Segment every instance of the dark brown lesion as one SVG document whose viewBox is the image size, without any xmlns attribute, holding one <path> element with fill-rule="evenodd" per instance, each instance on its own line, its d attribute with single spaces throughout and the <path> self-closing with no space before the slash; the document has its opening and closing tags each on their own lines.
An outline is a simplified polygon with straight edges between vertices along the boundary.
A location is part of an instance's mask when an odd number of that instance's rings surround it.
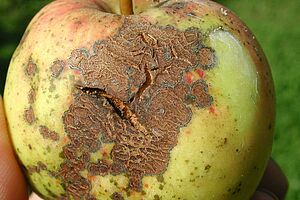
<svg viewBox="0 0 300 200">
<path fill-rule="evenodd" d="M 51 73 L 52 77 L 57 78 L 59 77 L 63 70 L 65 66 L 66 65 L 64 61 L 60 60 L 56 60 L 58 61 L 54 61 L 50 69 L 51 69 L 52 75 Z"/>
<path fill-rule="evenodd" d="M 205 48 L 201 48 L 199 54 L 201 66 L 205 67 L 203 68 L 207 68 L 214 67 L 216 64 L 216 57 L 213 49 L 206 47 Z"/>
<path fill-rule="evenodd" d="M 33 85 L 33 80 L 37 73 L 38 69 L 37 70 L 37 65 L 31 56 L 28 59 L 28 61 L 25 66 L 24 73 L 29 79 L 31 88 L 30 89 L 27 96 L 28 104 L 29 104 L 28 108 L 25 108 L 24 113 L 24 118 L 27 123 L 31 125 L 33 125 L 36 120 L 36 119 L 33 107 L 34 107 L 33 105 L 36 99 L 36 90 Z"/>
<path fill-rule="evenodd" d="M 30 106 L 29 108 L 24 111 L 24 118 L 27 123 L 31 125 L 35 122 L 36 119 L 35 116 L 34 112 L 32 107 Z"/>
<path fill-rule="evenodd" d="M 25 68 L 25 74 L 30 77 L 32 77 L 36 74 L 37 70 L 37 66 L 33 59 L 31 58 L 33 57 L 30 57 L 27 64 Z"/>
<path fill-rule="evenodd" d="M 27 168 L 27 172 L 30 174 L 36 173 L 40 173 L 42 171 L 47 169 L 47 166 L 43 163 L 40 161 L 39 162 L 38 160 L 37 165 L 32 166 L 28 166 Z"/>
<path fill-rule="evenodd" d="M 59 134 L 57 132 L 53 131 L 52 131 L 46 126 L 41 125 L 39 128 L 39 131 L 41 135 L 42 135 L 44 139 L 49 139 L 53 141 L 58 141 L 59 139 Z"/>
<path fill-rule="evenodd" d="M 200 108 L 204 108 L 211 104 L 212 100 L 213 102 L 213 98 L 208 92 L 208 86 L 206 82 L 202 79 L 199 80 L 193 83 L 192 87 L 191 85 L 190 93 L 187 94 L 186 99 L 190 98 L 188 97 L 192 97 L 193 98 L 189 99 L 191 104 Z"/>
<path fill-rule="evenodd" d="M 190 71 L 198 69 L 208 70 L 216 64 L 216 59 L 213 50 L 205 46 L 202 42 L 203 37 L 199 29 L 193 28 L 181 32 L 172 27 L 161 27 L 132 19 L 126 18 L 123 26 L 116 35 L 107 40 L 95 43 L 92 54 L 83 49 L 74 50 L 66 62 L 71 69 L 81 70 L 83 81 L 77 84 L 74 93 L 74 101 L 63 116 L 64 127 L 70 142 L 64 146 L 62 156 L 65 160 L 61 165 L 60 176 L 65 184 L 67 195 L 75 197 L 79 195 L 84 198 L 90 197 L 91 182 L 81 176 L 81 172 L 85 170 L 92 176 L 99 176 L 125 174 L 129 177 L 128 189 L 142 191 L 142 178 L 146 175 L 161 176 L 167 168 L 170 158 L 170 151 L 175 147 L 180 129 L 190 122 L 192 114 L 190 105 L 200 108 L 208 108 L 214 100 L 209 93 L 209 87 L 204 78 L 188 82 L 184 81 L 184 75 Z M 104 157 L 94 162 L 90 161 L 91 153 L 99 151 L 105 143 L 115 143 L 108 157 Z"/>
<path fill-rule="evenodd" d="M 28 102 L 29 104 L 33 104 L 35 102 L 36 98 L 36 92 L 34 88 L 31 88 L 28 94 Z"/>
</svg>

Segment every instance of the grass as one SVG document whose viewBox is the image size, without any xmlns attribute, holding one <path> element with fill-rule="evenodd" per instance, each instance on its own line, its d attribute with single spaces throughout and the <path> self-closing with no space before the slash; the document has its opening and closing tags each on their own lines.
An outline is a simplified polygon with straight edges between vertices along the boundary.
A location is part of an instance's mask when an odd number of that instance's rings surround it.
<svg viewBox="0 0 300 200">
<path fill-rule="evenodd" d="M 300 58 L 300 25 L 299 27 L 300 17 L 299 12 L 300 4 L 300 0 L 290 0 L 285 2 L 281 0 L 219 0 L 225 5 L 239 15 L 242 20 L 246 23 L 255 34 L 262 46 L 266 54 L 272 69 L 277 95 L 277 123 L 275 129 L 276 133 L 274 141 L 273 156 L 283 169 L 289 179 L 290 187 L 286 200 L 293 200 L 300 199 L 300 133 L 300 125 L 299 121 L 300 115 Z M 1 0 L 0 9 L 0 89 L 0 94 L 3 90 L 5 76 L 11 55 L 20 39 L 22 34 L 30 19 L 37 11 L 41 7 L 48 1 L 42 0 L 37 1 L 31 0 Z"/>
</svg>

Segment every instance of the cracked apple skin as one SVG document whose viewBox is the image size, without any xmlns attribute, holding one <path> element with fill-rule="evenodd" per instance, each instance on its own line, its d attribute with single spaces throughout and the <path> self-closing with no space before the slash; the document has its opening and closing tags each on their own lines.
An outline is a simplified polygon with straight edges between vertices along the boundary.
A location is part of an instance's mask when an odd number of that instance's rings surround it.
<svg viewBox="0 0 300 200">
<path fill-rule="evenodd" d="M 271 152 L 275 116 L 273 83 L 269 67 L 263 52 L 249 29 L 228 9 L 214 2 L 205 0 L 133 1 L 135 15 L 124 17 L 118 11 L 118 1 L 101 0 L 62 0 L 52 2 L 40 11 L 31 22 L 12 58 L 7 77 L 4 97 L 5 109 L 12 141 L 18 157 L 35 192 L 45 199 L 132 199 L 241 200 L 249 199 L 255 190 L 262 175 Z"/>
</svg>

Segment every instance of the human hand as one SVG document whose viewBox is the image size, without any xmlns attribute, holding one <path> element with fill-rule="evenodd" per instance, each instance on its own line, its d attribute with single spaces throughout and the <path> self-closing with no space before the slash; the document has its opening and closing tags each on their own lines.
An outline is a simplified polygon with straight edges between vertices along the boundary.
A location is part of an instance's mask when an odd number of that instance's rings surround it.
<svg viewBox="0 0 300 200">
<path fill-rule="evenodd" d="M 18 164 L 12 147 L 10 141 L 8 134 L 6 122 L 5 117 L 3 110 L 3 103 L 0 95 L 0 200 L 24 200 L 28 199 L 28 188 L 25 180 L 20 168 Z"/>
<path fill-rule="evenodd" d="M 3 104 L 1 96 L 0 99 L 0 200 L 26 200 L 29 198 L 28 187 L 26 183 L 25 179 L 17 162 L 16 157 L 12 148 L 8 134 L 6 122 L 3 110 Z M 287 191 L 288 185 L 287 180 L 283 173 L 277 164 L 272 160 L 270 160 L 266 169 L 265 173 L 259 186 L 257 190 L 251 200 L 283 200 Z M 30 196 L 30 200 L 42 200 L 35 195 Z"/>
<path fill-rule="evenodd" d="M 276 163 L 274 160 L 270 159 L 270 160 L 266 169 L 263 177 L 257 189 L 257 190 L 251 200 L 284 200 L 286 194 L 288 189 L 288 182 L 285 176 L 280 168 Z"/>
</svg>

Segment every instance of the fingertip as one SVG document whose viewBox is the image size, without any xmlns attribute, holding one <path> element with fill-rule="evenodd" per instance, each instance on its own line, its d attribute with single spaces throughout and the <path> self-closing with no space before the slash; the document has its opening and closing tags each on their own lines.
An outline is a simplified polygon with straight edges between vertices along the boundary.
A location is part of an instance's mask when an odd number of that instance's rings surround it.
<svg viewBox="0 0 300 200">
<path fill-rule="evenodd" d="M 285 197 L 288 190 L 288 181 L 286 177 L 280 167 L 274 160 L 270 159 L 264 175 L 258 188 L 261 190 L 266 189 L 267 191 L 271 191 L 278 196 L 278 199 L 283 200 Z"/>
<path fill-rule="evenodd" d="M 279 200 L 279 198 L 275 195 L 272 193 L 265 190 L 266 191 L 256 191 L 251 199 L 252 200 Z"/>
<path fill-rule="evenodd" d="M 18 164 L 13 150 L 10 141 L 8 134 L 6 121 L 5 119 L 3 105 L 2 98 L 0 95 L 0 156 L 0 200 L 10 200 L 14 199 L 23 200 L 28 199 L 28 193 L 26 183 L 24 177 Z"/>
</svg>

